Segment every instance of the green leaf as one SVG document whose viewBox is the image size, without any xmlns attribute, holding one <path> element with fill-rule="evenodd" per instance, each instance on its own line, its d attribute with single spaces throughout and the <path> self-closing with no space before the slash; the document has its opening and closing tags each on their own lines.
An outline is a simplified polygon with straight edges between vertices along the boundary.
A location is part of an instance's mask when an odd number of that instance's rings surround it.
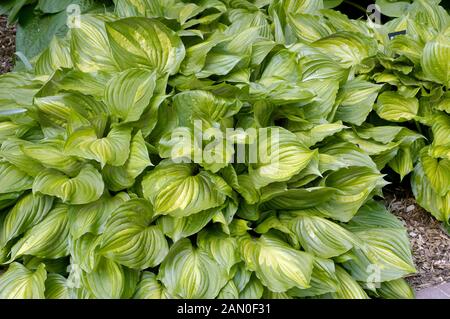
<svg viewBox="0 0 450 319">
<path fill-rule="evenodd" d="M 374 189 L 379 186 L 384 186 L 383 175 L 366 167 L 350 167 L 347 169 L 342 169 L 331 173 L 319 183 L 325 186 L 335 188 L 339 190 L 336 194 L 332 196 L 330 200 L 323 203 L 317 206 L 318 211 L 327 216 L 340 221 L 347 222 L 356 214 L 359 209 L 369 197 Z"/>
<path fill-rule="evenodd" d="M 349 81 L 342 87 L 341 87 L 337 97 L 338 105 L 334 119 L 358 125 L 360 125 L 364 122 L 371 111 L 378 94 L 381 88 L 381 85 L 377 85 L 360 79 L 356 79 Z"/>
<path fill-rule="evenodd" d="M 59 206 L 50 211 L 46 217 L 40 222 L 28 230 L 24 235 L 11 249 L 11 260 L 15 260 L 22 255 L 30 255 L 44 258 L 55 259 L 69 255 L 68 238 L 69 232 L 68 221 L 67 206 Z"/>
<path fill-rule="evenodd" d="M 32 188 L 33 183 L 33 179 L 28 175 L 24 172 L 18 169 L 14 166 L 8 163 L 2 162 L 4 163 L 0 163 L 0 179 L 2 182 L 0 186 L 0 194 L 16 192 L 27 190 Z"/>
<path fill-rule="evenodd" d="M 375 40 L 362 34 L 345 31 L 340 31 L 318 40 L 312 43 L 312 46 L 333 57 L 334 60 L 339 63 L 345 68 L 356 66 L 362 63 L 364 59 L 373 56 L 376 52 L 377 49 Z"/>
<path fill-rule="evenodd" d="M 102 138 L 98 138 L 94 129 L 88 128 L 78 130 L 71 134 L 67 140 L 65 146 L 65 150 L 66 154 L 79 157 L 98 161 L 103 168 L 107 164 L 114 166 L 119 166 L 124 165 L 128 158 L 130 150 L 131 132 L 131 128 L 117 126 L 112 128 L 106 137 Z"/>
<path fill-rule="evenodd" d="M 142 272 L 141 280 L 137 286 L 136 291 L 133 297 L 135 299 L 173 299 L 173 297 L 168 293 L 166 288 L 162 284 L 162 283 L 158 281 L 155 274 L 147 271 Z"/>
<path fill-rule="evenodd" d="M 87 233 L 89 233 L 97 235 L 103 232 L 107 220 L 111 214 L 117 207 L 117 206 L 130 199 L 127 193 L 120 193 L 113 197 L 106 194 L 101 197 L 97 201 L 82 205 L 71 205 L 68 212 L 69 218 L 70 233 L 73 239 L 77 239 Z"/>
<path fill-rule="evenodd" d="M 315 151 L 311 151 L 302 144 L 294 134 L 282 128 L 275 127 L 271 127 L 263 131 L 258 132 L 257 150 L 254 150 L 256 157 L 259 153 L 258 163 L 252 164 L 249 168 L 249 174 L 257 189 L 263 187 L 273 182 L 277 182 L 286 181 L 304 169 L 315 155 Z"/>
<path fill-rule="evenodd" d="M 169 215 L 176 217 L 183 217 L 198 213 L 202 211 L 222 205 L 225 201 L 227 193 L 231 191 L 229 187 L 220 177 L 213 175 L 207 171 L 195 172 L 196 167 L 192 164 L 177 164 L 166 160 L 157 165 L 154 170 L 145 176 L 142 183 L 144 197 L 151 201 L 156 214 Z"/>
<path fill-rule="evenodd" d="M 278 237 L 267 232 L 258 239 L 244 239 L 241 243 L 240 249 L 242 257 L 246 264 L 247 268 L 255 272 L 257 276 L 265 286 L 274 292 L 284 292 L 294 287 L 303 288 L 308 288 L 313 267 L 313 262 L 314 258 L 310 254 L 294 249 Z"/>
<path fill-rule="evenodd" d="M 410 286 L 405 279 L 401 278 L 403 279 L 398 279 L 390 281 L 383 282 L 377 290 L 377 294 L 381 297 L 385 299 L 415 299 L 415 295 L 414 291 Z"/>
<path fill-rule="evenodd" d="M 341 267 L 337 266 L 335 271 L 338 281 L 339 285 L 337 290 L 335 293 L 331 293 L 331 296 L 336 299 L 370 299 L 365 292 L 357 282 Z"/>
<path fill-rule="evenodd" d="M 44 299 L 45 283 L 47 275 L 44 264 L 41 264 L 36 271 L 32 271 L 18 263 L 12 263 L 4 274 L 0 276 L 0 299 Z"/>
<path fill-rule="evenodd" d="M 113 56 L 115 60 L 122 70 L 134 67 L 145 67 L 156 70 L 161 73 L 175 74 L 178 70 L 181 63 L 185 55 L 185 49 L 183 43 L 177 35 L 163 24 L 157 20 L 138 17 L 128 18 L 106 23 L 106 29 Z"/>
<path fill-rule="evenodd" d="M 150 223 L 155 219 L 152 207 L 146 200 L 131 200 L 119 206 L 111 215 L 106 224 L 105 229 L 101 237 L 101 243 L 99 249 L 100 254 L 130 268 L 141 270 L 159 265 L 167 254 L 169 249 L 168 244 L 160 228 Z"/>
<path fill-rule="evenodd" d="M 390 17 L 399 17 L 403 15 L 408 9 L 410 5 L 411 4 L 407 1 L 400 1 L 380 0 L 376 0 L 376 5 L 378 5 L 382 14 L 386 15 Z"/>
<path fill-rule="evenodd" d="M 59 197 L 64 203 L 77 204 L 86 204 L 95 201 L 100 198 L 104 189 L 104 185 L 100 173 L 91 165 L 85 165 L 77 176 L 71 178 L 53 169 L 47 169 L 40 173 L 35 179 L 33 185 L 33 193 L 39 193 Z"/>
<path fill-rule="evenodd" d="M 428 148 L 426 147 L 421 150 L 420 160 L 425 174 L 434 192 L 443 197 L 450 192 L 450 160 L 446 159 L 437 159 L 432 157 L 427 154 Z"/>
<path fill-rule="evenodd" d="M 105 16 L 83 15 L 80 18 L 80 26 L 77 28 L 72 28 L 70 32 L 71 34 L 71 50 L 72 60 L 75 68 L 83 72 L 94 72 L 98 71 L 111 72 L 117 71 L 118 67 L 112 55 L 105 27 L 105 22 L 109 20 Z"/>
<path fill-rule="evenodd" d="M 8 213 L 1 224 L 0 241 L 0 247 L 4 246 L 12 239 L 20 235 L 43 220 L 47 215 L 51 208 L 53 203 L 53 197 L 29 194 L 20 199 Z"/>
<path fill-rule="evenodd" d="M 104 97 L 105 104 L 109 107 L 113 115 L 125 122 L 137 121 L 142 115 L 145 109 L 149 106 L 156 84 L 156 75 L 154 72 L 144 69 L 135 69 L 133 68 L 114 75 L 106 86 Z"/>
<path fill-rule="evenodd" d="M 70 48 L 68 44 L 64 41 L 58 38 L 59 37 L 54 37 L 50 43 L 49 47 L 42 52 L 36 62 L 35 66 L 35 70 L 36 74 L 46 74 L 50 75 L 57 70 L 63 68 L 72 68 L 73 66 L 70 53 Z"/>
<path fill-rule="evenodd" d="M 70 299 L 70 295 L 69 288 L 66 282 L 66 278 L 61 275 L 54 273 L 49 273 L 45 282 L 45 299 Z"/>
<path fill-rule="evenodd" d="M 81 169 L 82 164 L 76 157 L 65 155 L 64 148 L 64 142 L 61 140 L 49 140 L 43 140 L 38 143 L 27 143 L 22 145 L 21 149 L 24 154 L 38 162 L 43 166 L 49 168 L 58 170 L 69 175 L 75 175 Z"/>
<path fill-rule="evenodd" d="M 173 217 L 168 215 L 162 216 L 158 218 L 157 222 L 160 226 L 164 234 L 170 238 L 175 242 L 181 239 L 192 235 L 197 233 L 207 225 L 216 214 L 220 212 L 220 207 L 206 210 L 196 214 L 185 217 Z"/>
<path fill-rule="evenodd" d="M 170 294 L 189 299 L 193 298 L 198 299 L 210 299 L 216 297 L 227 281 L 227 277 L 224 268 L 219 265 L 208 252 L 200 248 L 194 248 L 188 239 L 182 239 L 172 246 L 166 258 L 161 265 L 158 276 L 163 283 L 167 288 Z"/>
<path fill-rule="evenodd" d="M 449 116 L 442 114 L 432 117 L 432 124 L 433 140 L 430 151 L 433 157 L 440 157 L 450 159 L 450 120 Z"/>
<path fill-rule="evenodd" d="M 352 234 L 337 224 L 324 218 L 299 213 L 295 215 L 294 219 L 289 220 L 289 224 L 293 232 L 297 235 L 300 242 L 305 251 L 309 252 L 319 257 L 326 258 L 331 258 L 342 254 L 354 247 L 354 245 L 358 243 L 358 239 Z"/>
<path fill-rule="evenodd" d="M 181 125 L 186 125 L 186 126 L 196 120 L 201 120 L 204 125 L 208 127 L 213 126 L 213 124 L 217 122 L 219 123 L 223 120 L 229 118 L 238 113 L 243 104 L 238 99 L 225 98 L 219 97 L 207 91 L 197 90 L 192 91 L 185 91 L 178 94 L 173 97 L 173 103 L 179 115 L 180 119 L 179 121 Z"/>
<path fill-rule="evenodd" d="M 102 257 L 94 270 L 90 273 L 86 273 L 84 272 L 81 278 L 84 285 L 89 292 L 97 299 L 118 299 L 122 297 L 129 298 L 133 293 L 139 279 L 137 272 L 125 268 L 113 261 Z M 130 287 L 133 292 L 130 293 Z"/>
<path fill-rule="evenodd" d="M 450 47 L 449 43 L 450 37 L 446 34 L 439 34 L 436 38 L 431 41 L 427 42 L 423 50 L 422 55 L 421 64 L 425 75 L 433 81 L 442 84 L 448 88 L 450 85 Z"/>
<path fill-rule="evenodd" d="M 377 103 L 374 108 L 378 115 L 382 118 L 389 121 L 396 122 L 402 122 L 414 119 L 418 112 L 419 104 L 417 98 L 406 98 L 400 95 L 399 93 L 387 91 L 382 93 L 378 98 Z"/>
<path fill-rule="evenodd" d="M 236 238 L 230 236 L 222 232 L 218 231 L 212 231 L 204 230 L 198 234 L 197 241 L 198 247 L 209 253 L 209 255 L 213 257 L 219 265 L 225 268 L 228 274 L 232 273 L 231 272 L 231 268 L 240 261 L 240 257 L 238 248 L 238 244 Z"/>
<path fill-rule="evenodd" d="M 444 196 L 439 196 L 439 194 L 434 191 L 429 180 L 428 179 L 425 174 L 423 166 L 421 163 L 418 163 L 415 168 L 412 175 L 411 180 L 411 187 L 414 195 L 419 205 L 424 208 L 429 212 L 437 219 L 441 221 L 448 221 L 450 217 L 450 191 Z"/>
<path fill-rule="evenodd" d="M 130 187 L 134 184 L 136 178 L 148 167 L 153 165 L 150 160 L 147 147 L 141 131 L 138 131 L 131 140 L 130 149 L 130 154 L 127 160 L 123 166 L 116 166 L 106 165 L 102 171 L 103 177 L 108 188 L 114 191 L 118 191 Z"/>
</svg>

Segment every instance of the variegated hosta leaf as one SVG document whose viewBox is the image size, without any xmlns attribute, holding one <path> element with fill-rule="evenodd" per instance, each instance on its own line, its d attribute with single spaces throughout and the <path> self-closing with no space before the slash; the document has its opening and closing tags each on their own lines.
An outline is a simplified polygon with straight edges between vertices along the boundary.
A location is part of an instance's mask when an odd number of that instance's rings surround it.
<svg viewBox="0 0 450 319">
<path fill-rule="evenodd" d="M 66 278 L 59 274 L 53 273 L 49 273 L 45 282 L 45 299 L 70 299 L 70 292 L 66 282 Z"/>
<path fill-rule="evenodd" d="M 97 299 L 112 299 L 129 298 L 133 295 L 139 280 L 139 273 L 135 271 L 122 266 L 111 260 L 106 258 L 102 258 L 91 273 L 83 272 L 81 279 L 86 289 Z"/>
<path fill-rule="evenodd" d="M 61 140 L 43 140 L 38 143 L 28 144 L 23 144 L 21 148 L 24 154 L 29 157 L 40 163 L 43 167 L 52 168 L 61 171 L 66 174 L 70 175 L 74 175 L 78 172 L 82 165 L 82 164 L 76 157 L 70 156 L 64 153 L 64 142 Z"/>
<path fill-rule="evenodd" d="M 151 272 L 145 271 L 142 274 L 141 279 L 136 288 L 135 293 L 133 297 L 135 299 L 173 299 L 173 297 L 168 293 L 166 288 L 158 280 L 155 274 Z"/>
<path fill-rule="evenodd" d="M 106 165 L 102 171 L 103 178 L 107 186 L 110 190 L 116 191 L 131 187 L 134 184 L 135 180 L 147 167 L 152 165 L 149 157 L 149 153 L 141 131 L 138 131 L 131 140 L 130 149 L 130 153 L 128 158 L 124 165 L 120 166 L 116 166 Z"/>
<path fill-rule="evenodd" d="M 351 32 L 341 31 L 318 40 L 312 43 L 312 46 L 331 56 L 344 67 L 349 67 L 356 66 L 361 63 L 364 59 L 374 55 L 377 51 L 376 42 L 372 39 L 362 34 L 358 34 Z"/>
<path fill-rule="evenodd" d="M 41 164 L 25 155 L 22 148 L 25 143 L 23 140 L 17 139 L 8 139 L 3 142 L 0 148 L 0 156 L 20 170 L 25 172 L 29 175 L 34 177 L 41 171 L 45 168 Z"/>
<path fill-rule="evenodd" d="M 282 128 L 272 127 L 259 133 L 256 148 L 250 151 L 256 153 L 249 156 L 258 156 L 257 163 L 253 164 L 249 167 L 249 175 L 256 187 L 260 188 L 274 182 L 286 181 L 298 173 L 307 166 L 315 154 L 315 151 L 310 150 L 302 144 L 294 134 Z"/>
<path fill-rule="evenodd" d="M 179 66 L 185 55 L 185 49 L 181 40 L 176 33 L 168 28 L 162 23 L 155 19 L 151 19 L 139 17 L 133 17 L 106 23 L 106 29 L 108 36 L 110 47 L 115 60 L 122 70 L 135 67 L 145 67 L 157 70 L 161 73 L 175 74 L 178 70 Z"/>
<path fill-rule="evenodd" d="M 295 287 L 309 289 L 314 257 L 308 253 L 297 250 L 291 247 L 277 236 L 267 233 L 256 239 L 246 238 L 240 244 L 241 255 L 245 262 L 248 269 L 253 270 L 264 285 L 274 292 L 283 292 Z"/>
<path fill-rule="evenodd" d="M 24 172 L 20 170 L 14 166 L 10 164 L 5 162 L 0 162 L 0 179 L 2 182 L 0 185 L 0 194 L 24 191 L 32 188 L 33 182 L 33 178 Z"/>
<path fill-rule="evenodd" d="M 192 235 L 197 233 L 207 225 L 211 220 L 214 216 L 220 212 L 220 207 L 206 210 L 189 216 L 183 217 L 173 217 L 169 215 L 162 216 L 157 219 L 157 222 L 160 226 L 164 234 L 170 238 L 175 242 L 181 239 Z"/>
<path fill-rule="evenodd" d="M 384 119 L 394 122 L 402 122 L 414 119 L 417 114 L 419 108 L 419 104 L 417 98 L 406 98 L 395 92 L 386 91 L 382 93 L 378 98 L 377 103 L 374 108 L 379 116 Z"/>
<path fill-rule="evenodd" d="M 101 236 L 101 243 L 98 251 L 102 255 L 130 268 L 141 270 L 159 265 L 167 254 L 169 249 L 167 241 L 159 227 L 151 224 L 155 218 L 152 207 L 149 202 L 141 199 L 134 199 L 122 204 L 112 213 L 107 222 L 103 233 Z"/>
<path fill-rule="evenodd" d="M 444 114 L 440 114 L 434 117 L 432 123 L 433 140 L 430 151 L 433 157 L 438 157 L 445 158 L 450 160 L 450 117 Z"/>
<path fill-rule="evenodd" d="M 0 239 L 0 247 L 2 247 L 8 243 L 12 239 L 22 234 L 26 231 L 40 222 L 46 217 L 53 204 L 53 198 L 48 196 L 44 196 L 37 194 L 28 194 L 20 199 L 8 213 L 1 224 Z"/>
<path fill-rule="evenodd" d="M 65 153 L 69 155 L 76 156 L 87 159 L 97 160 L 103 168 L 107 164 L 114 166 L 119 166 L 124 165 L 128 158 L 130 150 L 131 132 L 131 128 L 117 126 L 112 129 L 105 138 L 98 138 L 96 133 L 92 128 L 80 129 L 71 134 L 67 140 L 65 146 Z"/>
<path fill-rule="evenodd" d="M 117 74 L 107 83 L 104 96 L 105 103 L 110 109 L 110 113 L 125 122 L 130 122 L 139 120 L 144 111 L 150 103 L 156 84 L 156 74 L 149 70 L 132 68 Z"/>
<path fill-rule="evenodd" d="M 116 71 L 118 67 L 111 53 L 110 46 L 105 28 L 105 21 L 109 20 L 104 16 L 83 15 L 80 19 L 80 27 L 71 29 L 71 55 L 74 66 L 81 71 L 86 72 L 92 72 L 101 71 L 112 72 Z"/>
<path fill-rule="evenodd" d="M 182 239 L 172 246 L 166 258 L 161 265 L 159 272 L 158 277 L 167 288 L 168 292 L 172 295 L 180 296 L 182 298 L 210 299 L 216 297 L 227 281 L 226 271 L 208 252 L 201 248 L 194 248 L 189 239 Z"/>
<path fill-rule="evenodd" d="M 0 299 L 44 299 L 45 283 L 47 277 L 47 273 L 45 269 L 45 265 L 41 264 L 35 271 L 31 271 L 24 266 L 18 263 L 12 263 L 6 272 L 0 276 Z"/>
<path fill-rule="evenodd" d="M 409 147 L 400 147 L 394 159 L 393 159 L 389 162 L 389 166 L 396 172 L 400 175 L 400 180 L 403 180 L 404 177 L 413 171 L 414 167 L 413 156 L 411 153 L 412 152 Z"/>
<path fill-rule="evenodd" d="M 15 260 L 22 255 L 30 255 L 39 257 L 52 259 L 67 256 L 69 253 L 69 244 L 68 240 L 69 232 L 67 206 L 62 205 L 56 207 L 48 213 L 48 215 L 40 222 L 28 230 L 24 235 L 11 249 L 11 260 Z"/>
<path fill-rule="evenodd" d="M 26 108 L 24 106 L 32 105 L 33 97 L 40 89 L 43 83 L 42 79 L 38 79 L 30 74 L 24 73 L 7 73 L 0 76 L 0 86 L 4 89 L 0 91 L 0 101 L 1 105 L 0 110 L 0 114 L 5 115 L 19 114 L 26 112 Z M 3 119 L 1 124 L 3 125 L 9 122 L 3 122 Z"/>
<path fill-rule="evenodd" d="M 249 281 L 244 288 L 240 291 L 239 295 L 239 299 L 258 299 L 262 298 L 264 290 L 264 287 L 260 280 L 253 274 Z"/>
<path fill-rule="evenodd" d="M 336 194 L 339 190 L 337 188 L 325 187 L 313 187 L 311 188 L 307 188 L 289 189 L 273 196 L 271 199 L 263 204 L 263 207 L 269 209 L 276 209 L 297 210 L 309 208 L 314 207 L 327 200 L 331 199 L 332 195 Z"/>
<path fill-rule="evenodd" d="M 349 254 L 349 260 L 343 263 L 345 266 L 356 280 L 372 283 L 393 280 L 416 272 L 412 259 L 410 246 L 406 232 L 402 229 L 393 229 L 385 228 L 383 229 L 374 229 L 362 230 L 354 233 L 365 243 L 362 249 L 357 248 Z"/>
<path fill-rule="evenodd" d="M 447 87 L 450 87 L 450 66 L 448 62 L 450 58 L 450 36 L 447 31 L 447 35 L 446 33 L 440 34 L 434 39 L 426 44 L 423 50 L 422 55 L 421 64 L 423 68 L 425 75 L 430 79 Z"/>
<path fill-rule="evenodd" d="M 336 133 L 348 128 L 342 124 L 343 123 L 339 121 L 335 123 L 320 124 L 314 127 L 308 131 L 302 131 L 296 132 L 296 135 L 302 140 L 304 144 L 310 147 L 322 141 L 327 137 L 332 136 Z"/>
<path fill-rule="evenodd" d="M 428 155 L 429 148 L 426 147 L 421 150 L 420 159 L 425 175 L 429 182 L 432 188 L 432 190 L 442 197 L 446 196 L 446 194 L 450 192 L 450 159 L 437 159 L 432 157 Z"/>
<path fill-rule="evenodd" d="M 336 292 L 331 293 L 331 297 L 335 299 L 369 299 L 366 293 L 362 288 L 344 269 L 337 265 L 335 273 L 338 281 L 338 287 Z"/>
<path fill-rule="evenodd" d="M 83 205 L 73 205 L 69 206 L 69 221 L 70 233 L 73 239 L 77 239 L 87 233 L 91 233 L 97 235 L 103 232 L 107 220 L 115 209 L 121 204 L 131 198 L 125 193 L 120 193 L 113 197 L 106 194 L 96 201 Z"/>
<path fill-rule="evenodd" d="M 362 166 L 374 169 L 377 169 L 376 165 L 370 157 L 359 147 L 353 144 L 345 142 L 339 141 L 334 141 L 327 144 L 320 149 L 319 160 L 319 167 L 321 172 L 325 172 L 331 170 L 336 171 L 342 168 L 347 168 L 353 166 Z"/>
<path fill-rule="evenodd" d="M 414 299 L 415 295 L 414 291 L 409 285 L 404 278 L 390 281 L 382 282 L 376 292 L 381 298 L 388 299 Z"/>
<path fill-rule="evenodd" d="M 71 57 L 70 52 L 70 47 L 66 41 L 62 40 L 55 36 L 50 43 L 49 47 L 40 55 L 37 61 L 35 66 L 35 70 L 36 74 L 51 74 L 58 69 L 63 68 L 72 68 L 73 66 Z"/>
<path fill-rule="evenodd" d="M 300 242 L 305 251 L 309 252 L 319 257 L 326 258 L 330 258 L 341 255 L 357 245 L 358 239 L 351 233 L 337 224 L 324 218 L 305 213 L 296 213 L 294 218 L 286 222 L 297 236 Z"/>
<path fill-rule="evenodd" d="M 323 294 L 336 292 L 338 288 L 338 278 L 337 280 L 335 265 L 333 261 L 328 259 L 318 258 L 316 257 L 314 261 L 314 266 L 312 274 L 310 283 L 311 287 L 306 289 L 302 289 L 295 287 L 288 291 L 288 295 L 296 297 L 306 297 L 323 295 Z"/>
<path fill-rule="evenodd" d="M 323 214 L 339 221 L 347 222 L 356 214 L 359 209 L 368 198 L 371 193 L 376 187 L 384 185 L 383 175 L 367 167 L 357 167 L 355 166 L 333 172 L 324 178 L 320 183 L 324 186 L 335 188 L 339 191 L 333 195 L 330 200 L 318 205 L 317 209 Z"/>
<path fill-rule="evenodd" d="M 102 194 L 104 189 L 104 184 L 100 173 L 91 165 L 85 165 L 75 177 L 71 178 L 53 169 L 47 169 L 40 173 L 35 179 L 33 185 L 33 193 L 39 193 L 59 197 L 64 203 L 75 204 L 85 204 L 98 200 Z"/>
<path fill-rule="evenodd" d="M 93 271 L 101 259 L 102 257 L 97 254 L 97 248 L 100 244 L 101 236 L 90 234 L 92 233 L 87 233 L 82 236 L 76 239 L 70 238 L 69 244 L 71 259 L 71 263 L 70 268 L 72 275 L 77 275 L 70 279 L 78 280 L 82 270 L 89 273 Z M 71 282 L 71 286 L 79 288 L 79 282 Z"/>
<path fill-rule="evenodd" d="M 415 272 L 414 265 L 412 259 L 408 237 L 404 228 L 400 221 L 390 214 L 382 204 L 372 201 L 365 205 L 350 223 L 346 227 L 358 237 L 363 243 L 363 245 L 355 248 L 340 259 L 356 280 L 365 282 L 369 285 L 373 285 L 376 283 L 398 279 L 404 276 Z"/>
<path fill-rule="evenodd" d="M 215 95 L 207 91 L 197 90 L 190 91 L 184 91 L 174 96 L 173 100 L 174 106 L 179 114 L 179 119 L 180 125 L 189 126 L 191 125 L 192 121 L 199 120 L 206 126 L 205 129 L 211 126 L 216 122 L 220 123 L 221 121 L 231 117 L 240 111 L 241 106 L 242 108 L 242 103 L 238 99 L 224 98 Z"/>
<path fill-rule="evenodd" d="M 341 120 L 344 122 L 360 125 L 365 121 L 368 115 L 372 110 L 373 105 L 381 88 L 381 85 L 374 84 L 360 79 L 353 79 L 355 80 L 348 81 L 340 90 L 336 98 L 338 105 L 334 118 L 336 120 Z"/>
<path fill-rule="evenodd" d="M 312 79 L 308 81 L 303 82 L 310 90 L 314 92 L 315 96 L 312 102 L 304 104 L 300 110 L 302 113 L 302 117 L 307 120 L 316 121 L 320 122 L 324 118 L 328 118 L 333 111 L 333 107 L 335 103 L 337 94 L 339 89 L 339 84 L 338 80 L 334 79 Z"/>
<path fill-rule="evenodd" d="M 425 173 L 425 171 L 422 163 L 418 163 L 415 168 L 412 175 L 411 180 L 411 187 L 414 195 L 419 205 L 426 209 L 429 212 L 437 219 L 441 221 L 448 221 L 450 217 L 450 191 L 444 196 L 439 196 L 439 194 L 434 191 L 432 186 Z"/>
<path fill-rule="evenodd" d="M 332 32 L 330 28 L 325 22 L 324 18 L 319 16 L 310 14 L 297 14 L 293 15 L 288 13 L 288 20 L 296 36 L 300 39 L 310 43 L 320 39 L 327 36 L 331 34 Z"/>
<path fill-rule="evenodd" d="M 176 164 L 166 159 L 156 166 L 155 169 L 145 176 L 142 183 L 144 196 L 152 202 L 156 214 L 170 215 L 174 217 L 183 217 L 198 213 L 202 211 L 222 205 L 225 201 L 226 197 L 231 191 L 230 187 L 221 178 L 206 171 L 196 172 L 196 166 L 193 164 L 183 164 L 185 163 Z"/>
<path fill-rule="evenodd" d="M 232 280 L 230 280 L 222 289 L 217 297 L 217 299 L 239 299 L 239 292 L 237 288 Z"/>
<path fill-rule="evenodd" d="M 238 248 L 238 243 L 236 238 L 230 236 L 222 232 L 215 230 L 204 230 L 198 234 L 197 241 L 198 246 L 202 249 L 208 252 L 220 265 L 226 269 L 229 274 L 231 273 L 231 268 L 240 261 L 240 258 Z"/>
</svg>

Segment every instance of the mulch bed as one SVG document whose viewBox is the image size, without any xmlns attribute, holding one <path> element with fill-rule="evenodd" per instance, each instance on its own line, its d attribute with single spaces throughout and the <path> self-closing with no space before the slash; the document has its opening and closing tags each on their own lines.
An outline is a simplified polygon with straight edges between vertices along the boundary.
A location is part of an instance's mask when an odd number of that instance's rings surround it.
<svg viewBox="0 0 450 319">
<path fill-rule="evenodd" d="M 445 282 L 450 282 L 450 238 L 446 232 L 441 228 L 441 224 L 428 213 L 418 206 L 410 192 L 401 186 L 391 186 L 385 190 L 385 198 L 387 207 L 399 218 L 403 221 L 408 231 L 412 247 L 414 260 L 417 270 L 417 274 L 407 278 L 408 282 L 417 290 L 444 283 Z M 13 66 L 13 58 L 15 50 L 15 28 L 7 26 L 6 18 L 0 15 L 0 74 L 11 71 Z"/>
<path fill-rule="evenodd" d="M 442 223 L 438 221 L 429 213 L 420 207 L 416 202 L 410 191 L 400 186 L 391 186 L 385 189 L 385 198 L 386 204 L 390 211 L 403 221 L 407 229 L 411 244 L 414 260 L 418 273 L 406 279 L 416 291 L 429 287 L 438 285 L 446 282 L 450 282 L 450 238 L 446 231 L 442 228 Z"/>
<path fill-rule="evenodd" d="M 15 28 L 11 26 L 7 27 L 7 20 L 5 16 L 0 16 L 0 74 L 8 72 L 12 70 L 13 66 L 13 58 L 15 50 Z"/>
</svg>

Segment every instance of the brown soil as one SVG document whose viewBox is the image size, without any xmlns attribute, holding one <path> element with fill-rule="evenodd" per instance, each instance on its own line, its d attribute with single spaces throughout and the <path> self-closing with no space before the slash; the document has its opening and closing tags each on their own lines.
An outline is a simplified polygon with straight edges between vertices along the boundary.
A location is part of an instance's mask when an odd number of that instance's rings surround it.
<svg viewBox="0 0 450 319">
<path fill-rule="evenodd" d="M 12 26 L 7 26 L 7 20 L 5 16 L 0 16 L 0 74 L 8 72 L 12 70 L 13 66 L 13 60 L 15 49 L 15 28 Z"/>
<path fill-rule="evenodd" d="M 385 190 L 385 196 L 386 204 L 390 211 L 403 221 L 407 229 L 412 248 L 413 256 L 417 270 L 417 274 L 406 278 L 416 291 L 425 288 L 438 285 L 446 282 L 450 282 L 450 238 L 448 234 L 442 227 L 442 223 L 436 220 L 431 214 L 427 212 L 418 205 L 410 192 L 401 187 L 391 186 Z"/>
</svg>

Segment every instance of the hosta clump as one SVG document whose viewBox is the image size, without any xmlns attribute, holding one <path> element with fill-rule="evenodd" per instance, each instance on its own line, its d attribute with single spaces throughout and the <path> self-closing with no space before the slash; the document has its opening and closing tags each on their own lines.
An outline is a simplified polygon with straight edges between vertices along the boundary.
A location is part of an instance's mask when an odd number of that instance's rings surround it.
<svg viewBox="0 0 450 319">
<path fill-rule="evenodd" d="M 209 1 L 190 3 L 175 0 L 147 3 L 128 0 L 117 0 L 115 14 L 82 15 L 80 25 L 63 38 L 54 38 L 50 46 L 35 60 L 33 72 L 5 74 L 0 79 L 1 198 L 0 231 L 0 261 L 6 272 L 0 277 L 0 298 L 195 298 L 411 298 L 414 294 L 402 277 L 415 273 L 406 232 L 401 223 L 374 199 L 386 183 L 379 169 L 421 144 L 422 136 L 409 128 L 368 121 L 378 96 L 376 111 L 390 114 L 391 96 L 385 93 L 386 86 L 373 80 L 382 65 L 408 64 L 380 56 L 380 34 L 371 23 L 351 20 L 339 12 L 324 8 L 323 1 Z M 440 144 L 432 146 L 435 152 L 443 152 Z M 441 180 L 429 180 L 434 186 L 441 185 Z M 407 87 L 400 92 L 416 92 Z"/>
</svg>

